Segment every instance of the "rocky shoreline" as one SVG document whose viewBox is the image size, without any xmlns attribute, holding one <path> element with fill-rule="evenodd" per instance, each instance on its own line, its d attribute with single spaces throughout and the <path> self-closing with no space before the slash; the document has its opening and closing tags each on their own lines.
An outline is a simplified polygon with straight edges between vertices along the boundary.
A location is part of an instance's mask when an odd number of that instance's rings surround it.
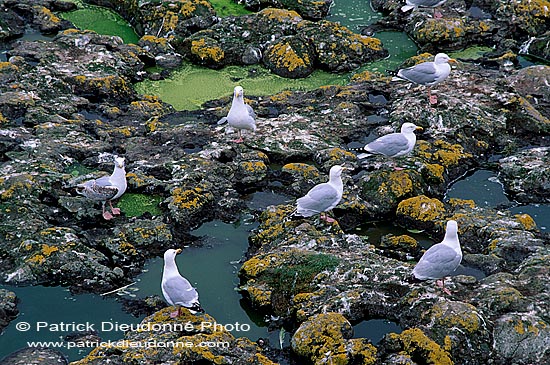
<svg viewBox="0 0 550 365">
<path fill-rule="evenodd" d="M 408 88 L 385 75 L 365 71 L 354 76 L 349 85 L 324 87 L 310 92 L 284 92 L 267 97 L 246 96 L 259 117 L 257 133 L 247 135 L 245 144 L 237 144 L 216 121 L 227 113 L 228 99 L 210 101 L 199 111 L 179 112 L 153 95 L 138 95 L 131 84 L 152 76 L 147 66 L 177 67 L 183 58 L 211 67 L 260 63 L 286 77 L 304 77 L 317 67 L 335 72 L 346 71 L 387 54 L 378 39 L 357 35 L 336 24 L 322 20 L 327 10 L 305 10 L 283 3 L 285 9 L 266 8 L 251 15 L 219 19 L 208 1 L 176 1 L 142 5 L 135 1 L 100 1 L 130 19 L 142 37 L 138 45 L 125 44 L 118 38 L 75 29 L 55 14 L 74 6 L 61 0 L 26 1 L 0 0 L 0 40 L 7 50 L 8 61 L 0 62 L 0 235 L 0 281 L 12 285 L 63 285 L 75 292 L 105 293 L 128 284 L 146 260 L 191 239 L 188 231 L 212 219 L 234 222 L 247 209 L 241 195 L 266 189 L 297 198 L 318 182 L 325 181 L 329 168 L 338 163 L 351 167 L 344 177 L 344 197 L 334 212 L 338 222 L 330 225 L 314 218 L 287 220 L 294 205 L 272 205 L 258 215 L 259 226 L 249 238 L 250 248 L 239 274 L 241 294 L 259 311 L 276 316 L 293 335 L 290 357 L 251 339 L 237 339 L 231 333 L 197 328 L 204 318 L 190 315 L 174 320 L 166 308 L 151 314 L 141 323 L 190 322 L 197 325 L 188 331 L 127 332 L 125 340 L 228 341 L 230 348 L 184 348 L 152 350 L 120 346 L 94 349 L 88 357 L 72 364 L 134 364 L 145 358 L 157 363 L 271 364 L 289 362 L 360 364 L 426 363 L 437 364 L 548 364 L 550 329 L 548 262 L 549 239 L 527 214 L 513 215 L 505 209 L 483 208 L 468 200 L 442 199 L 450 184 L 467 171 L 491 164 L 509 196 L 519 202 L 548 202 L 550 67 L 541 65 L 516 69 L 518 53 L 527 40 L 546 38 L 550 15 L 544 8 L 545 1 L 480 1 L 467 7 L 463 1 L 447 1 L 440 24 L 425 11 L 401 14 L 398 2 L 372 3 L 388 14 L 378 26 L 406 30 L 427 51 L 450 50 L 477 43 L 481 37 L 496 50 L 475 63 L 465 59 L 436 90 L 440 103 L 430 107 L 423 89 Z M 375 245 L 352 231 L 366 221 L 389 221 L 409 229 L 424 230 L 437 242 L 448 219 L 457 220 L 465 264 L 483 272 L 484 278 L 460 275 L 447 280 L 453 294 L 449 297 L 428 283 L 409 283 L 408 276 L 422 253 L 414 237 L 386 235 Z M 73 188 L 81 181 L 110 173 L 113 155 L 123 155 L 127 162 L 128 193 L 133 195 L 122 206 L 137 213 L 103 221 L 100 207 L 77 196 Z M 407 120 L 425 128 L 403 170 L 394 170 L 390 159 L 374 156 L 361 165 L 348 146 L 372 133 L 394 131 Z M 351 323 L 371 318 L 386 318 L 399 324 L 405 331 L 387 336 L 376 347 L 365 339 L 351 338 Z M 17 316 L 15 295 L 5 290 L 0 291 L 0 329 Z M 49 41 L 19 41 L 27 25 L 44 33 L 57 34 Z M 159 211 L 149 212 L 134 201 L 139 197 L 158 199 Z M 461 23 L 446 36 L 438 27 Z M 491 17 L 471 16 L 473 6 Z M 424 53 L 411 62 L 432 57 Z"/>
</svg>

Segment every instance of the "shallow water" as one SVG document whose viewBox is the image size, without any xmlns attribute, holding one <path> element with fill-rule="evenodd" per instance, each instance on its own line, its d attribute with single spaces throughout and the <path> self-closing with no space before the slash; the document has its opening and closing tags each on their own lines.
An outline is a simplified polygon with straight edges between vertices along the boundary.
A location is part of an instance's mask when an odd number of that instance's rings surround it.
<svg viewBox="0 0 550 365">
<path fill-rule="evenodd" d="M 139 323 L 139 319 L 132 316 L 122 311 L 120 304 L 113 298 L 106 298 L 91 294 L 71 295 L 67 288 L 38 286 L 28 287 L 15 287 L 0 285 L 0 288 L 4 288 L 15 292 L 19 299 L 18 307 L 20 312 L 19 316 L 6 327 L 0 337 L 0 359 L 17 350 L 27 347 L 27 341 L 63 341 L 63 337 L 84 328 L 96 330 L 103 341 L 121 339 L 125 333 L 114 326 L 115 322 L 129 324 Z M 70 360 L 82 359 L 94 346 L 83 349 L 67 349 L 68 343 L 58 346 L 49 346 L 66 354 Z M 25 322 L 30 325 L 30 330 L 17 330 L 25 326 Z"/>
<path fill-rule="evenodd" d="M 353 338 L 366 338 L 370 339 L 373 344 L 376 345 L 380 342 L 385 335 L 389 333 L 400 333 L 404 330 L 396 323 L 385 319 L 371 319 L 369 320 L 362 321 L 353 326 L 353 332 L 354 330 Z"/>
</svg>

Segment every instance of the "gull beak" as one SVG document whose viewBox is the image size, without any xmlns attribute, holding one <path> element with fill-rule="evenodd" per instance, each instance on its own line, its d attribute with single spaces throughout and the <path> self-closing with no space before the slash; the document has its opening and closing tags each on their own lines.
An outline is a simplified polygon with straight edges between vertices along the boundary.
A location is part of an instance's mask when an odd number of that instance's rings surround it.
<svg viewBox="0 0 550 365">
<path fill-rule="evenodd" d="M 424 130 L 423 127 L 419 126 L 417 126 L 415 130 L 418 131 L 423 131 Z"/>
<path fill-rule="evenodd" d="M 182 249 L 178 249 L 180 248 L 176 249 L 176 254 L 178 254 L 182 252 Z"/>
</svg>

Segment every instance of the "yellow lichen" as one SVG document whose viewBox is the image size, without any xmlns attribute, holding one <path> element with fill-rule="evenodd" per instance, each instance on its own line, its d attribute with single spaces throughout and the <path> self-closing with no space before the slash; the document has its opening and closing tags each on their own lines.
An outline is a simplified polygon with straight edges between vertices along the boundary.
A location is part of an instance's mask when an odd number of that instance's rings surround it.
<svg viewBox="0 0 550 365">
<path fill-rule="evenodd" d="M 432 199 L 424 195 L 420 195 L 412 198 L 406 199 L 400 202 L 397 209 L 397 213 L 411 218 L 415 220 L 426 222 L 431 222 L 442 219 L 445 214 L 445 209 L 443 203 L 434 198 Z"/>
<path fill-rule="evenodd" d="M 453 363 L 451 359 L 450 354 L 446 351 L 438 344 L 425 335 L 419 328 L 412 328 L 404 331 L 400 334 L 391 333 L 387 335 L 390 340 L 399 342 L 402 347 L 402 354 L 415 355 L 415 357 L 423 359 L 425 364 L 442 365 L 452 365 Z"/>
<path fill-rule="evenodd" d="M 192 189 L 175 188 L 172 193 L 172 204 L 173 204 L 180 209 L 189 210 L 193 210 L 198 208 L 202 206 L 213 199 L 212 193 L 204 191 L 201 187 L 196 187 Z"/>
<path fill-rule="evenodd" d="M 207 46 L 204 38 L 201 38 L 197 40 L 192 40 L 191 52 L 197 56 L 202 60 L 211 60 L 217 63 L 221 61 L 225 56 L 224 50 L 217 46 Z"/>
<path fill-rule="evenodd" d="M 297 54 L 293 47 L 287 43 L 279 43 L 274 45 L 268 50 L 267 55 L 269 58 L 273 60 L 276 66 L 282 68 L 286 68 L 290 72 L 294 71 L 295 69 L 310 66 L 311 64 L 308 54 L 304 52 L 301 56 Z"/>
<path fill-rule="evenodd" d="M 528 230 L 532 230 L 536 229 L 536 223 L 530 215 L 526 214 L 517 214 L 514 216 L 519 223 L 523 226 L 523 229 Z"/>
<path fill-rule="evenodd" d="M 414 187 L 413 182 L 407 172 L 403 170 L 393 171 L 387 174 L 386 181 L 381 183 L 378 189 L 378 194 L 385 195 L 389 193 L 398 198 L 402 197 L 412 192 Z"/>
<path fill-rule="evenodd" d="M 436 323 L 440 324 L 446 328 L 457 328 L 461 331 L 466 331 L 470 333 L 473 333 L 480 329 L 481 325 L 481 321 L 476 309 L 473 305 L 467 303 L 463 303 L 458 307 L 449 302 L 439 302 L 434 305 L 430 311 L 430 316 Z"/>
</svg>

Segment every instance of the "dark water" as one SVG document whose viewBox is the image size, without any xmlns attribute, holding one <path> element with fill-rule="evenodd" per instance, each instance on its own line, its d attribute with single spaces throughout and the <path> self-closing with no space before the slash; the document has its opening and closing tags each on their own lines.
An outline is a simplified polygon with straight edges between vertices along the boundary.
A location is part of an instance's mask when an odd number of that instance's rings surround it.
<svg viewBox="0 0 550 365">
<path fill-rule="evenodd" d="M 400 333 L 404 330 L 396 323 L 385 319 L 372 319 L 368 320 L 362 321 L 352 327 L 354 332 L 353 338 L 366 338 L 370 339 L 373 344 L 376 345 L 380 342 L 385 335 L 389 333 Z"/>
<path fill-rule="evenodd" d="M 119 303 L 114 298 L 106 298 L 93 294 L 71 295 L 66 288 L 37 286 L 31 287 L 13 287 L 1 285 L 0 287 L 15 292 L 19 299 L 18 307 L 20 312 L 19 316 L 6 327 L 0 337 L 0 359 L 19 349 L 26 348 L 28 341 L 49 341 L 62 342 L 57 346 L 53 344 L 49 346 L 66 354 L 70 360 L 77 360 L 86 355 L 93 348 L 79 349 L 68 349 L 69 344 L 63 341 L 64 336 L 81 329 L 96 330 L 103 341 L 108 340 L 115 340 L 123 337 L 124 333 L 113 326 L 118 322 L 127 324 L 138 323 L 139 319 L 123 312 Z M 28 330 L 22 330 L 26 322 L 31 326 Z"/>
<path fill-rule="evenodd" d="M 529 214 L 534 220 L 541 231 L 546 231 L 550 225 L 550 204 L 533 204 L 520 205 L 509 199 L 505 192 L 502 184 L 498 179 L 498 173 L 490 170 L 485 170 L 481 169 L 469 174 L 463 178 L 454 183 L 447 192 L 445 199 L 453 198 L 468 199 L 472 199 L 479 207 L 492 207 L 507 206 L 510 212 L 516 214 Z"/>
</svg>

